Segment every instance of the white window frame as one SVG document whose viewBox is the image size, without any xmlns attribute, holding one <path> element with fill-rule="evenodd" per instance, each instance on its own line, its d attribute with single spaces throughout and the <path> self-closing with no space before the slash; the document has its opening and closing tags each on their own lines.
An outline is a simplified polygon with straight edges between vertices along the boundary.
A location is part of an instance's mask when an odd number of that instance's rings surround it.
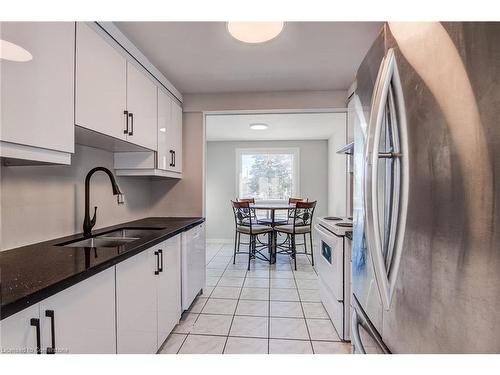
<svg viewBox="0 0 500 375">
<path fill-rule="evenodd" d="M 241 160 L 242 155 L 253 154 L 293 154 L 294 158 L 292 182 L 292 196 L 296 197 L 300 196 L 300 147 L 284 147 L 282 148 L 236 148 L 236 162 L 235 185 L 235 197 L 240 198 L 246 198 L 244 197 L 240 197 L 239 185 L 242 167 Z M 266 200 L 261 200 L 258 202 L 272 202 L 283 201 L 278 199 L 270 199 Z"/>
</svg>

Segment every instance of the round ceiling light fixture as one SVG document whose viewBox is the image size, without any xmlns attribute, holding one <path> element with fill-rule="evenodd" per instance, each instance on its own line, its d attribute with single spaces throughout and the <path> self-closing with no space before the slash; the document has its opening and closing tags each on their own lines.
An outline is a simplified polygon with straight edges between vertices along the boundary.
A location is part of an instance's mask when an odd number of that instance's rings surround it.
<svg viewBox="0 0 500 375">
<path fill-rule="evenodd" d="M 17 62 L 25 62 L 29 61 L 33 59 L 33 57 L 30 52 L 18 45 L 5 40 L 0 39 L 0 59 Z"/>
<path fill-rule="evenodd" d="M 272 40 L 280 34 L 284 27 L 284 22 L 227 22 L 227 31 L 236 39 L 243 42 L 253 44 L 261 43 Z"/>
<path fill-rule="evenodd" d="M 269 126 L 267 124 L 263 123 L 253 123 L 248 127 L 253 130 L 264 130 L 268 129 Z"/>
</svg>

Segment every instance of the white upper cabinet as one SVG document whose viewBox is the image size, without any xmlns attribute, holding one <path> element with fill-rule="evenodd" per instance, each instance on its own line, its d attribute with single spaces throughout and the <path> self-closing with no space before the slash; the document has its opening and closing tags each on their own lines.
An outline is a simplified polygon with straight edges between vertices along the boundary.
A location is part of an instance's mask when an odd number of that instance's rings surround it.
<svg viewBox="0 0 500 375">
<path fill-rule="evenodd" d="M 165 170 L 172 170 L 173 156 L 171 152 L 170 144 L 169 140 L 171 136 L 169 133 L 171 126 L 171 112 L 172 114 L 171 105 L 171 99 L 165 92 L 160 89 L 158 91 L 158 133 L 157 135 L 158 139 L 157 162 L 158 169 Z"/>
<path fill-rule="evenodd" d="M 182 171 L 182 107 L 174 101 L 172 101 L 172 124 L 171 135 L 172 133 L 171 142 L 171 148 L 174 154 L 173 171 L 181 173 Z"/>
<path fill-rule="evenodd" d="M 76 30 L 76 97 L 75 120 L 76 125 L 116 138 L 125 140 L 127 136 L 126 129 L 127 116 L 123 113 L 127 108 L 127 59 L 121 54 L 85 23 L 77 23 Z"/>
<path fill-rule="evenodd" d="M 153 150 L 157 150 L 157 88 L 153 81 L 137 68 L 129 62 L 127 66 L 127 96 L 128 126 L 127 141 L 144 147 Z"/>
<path fill-rule="evenodd" d="M 164 170 L 182 173 L 182 108 L 169 96 L 159 88 L 158 93 L 158 168 Z"/>
<path fill-rule="evenodd" d="M 32 55 L 30 60 L 28 55 L 26 61 L 17 61 L 15 56 L 6 56 L 0 60 L 1 72 L 1 109 L 0 155 L 5 157 L 66 164 L 70 164 L 70 154 L 74 152 L 74 63 L 75 23 L 67 22 L 1 22 L 0 27 L 0 39 L 7 41 L 21 47 Z"/>
</svg>

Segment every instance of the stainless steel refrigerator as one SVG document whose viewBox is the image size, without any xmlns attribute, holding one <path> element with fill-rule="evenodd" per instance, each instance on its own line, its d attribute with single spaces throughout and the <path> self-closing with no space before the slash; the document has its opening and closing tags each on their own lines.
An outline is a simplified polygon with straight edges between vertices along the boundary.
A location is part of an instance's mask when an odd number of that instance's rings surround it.
<svg viewBox="0 0 500 375">
<path fill-rule="evenodd" d="M 352 308 L 351 335 L 356 353 L 500 353 L 500 206 L 498 201 L 500 185 L 500 23 L 433 23 L 389 23 L 384 26 L 358 70 L 355 98 L 354 195 L 354 219 L 352 265 Z"/>
</svg>

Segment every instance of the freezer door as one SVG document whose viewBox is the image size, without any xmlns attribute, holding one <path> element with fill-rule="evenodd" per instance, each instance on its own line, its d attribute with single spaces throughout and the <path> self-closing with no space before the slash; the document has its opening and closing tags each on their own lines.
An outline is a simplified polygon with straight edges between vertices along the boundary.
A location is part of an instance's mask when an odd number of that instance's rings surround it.
<svg viewBox="0 0 500 375">
<path fill-rule="evenodd" d="M 385 47 L 384 33 L 383 29 L 374 43 L 359 68 L 356 76 L 357 86 L 352 102 L 354 107 L 354 157 L 353 216 L 352 269 L 352 292 L 358 299 L 364 310 L 376 328 L 381 331 L 382 327 L 382 308 L 378 289 L 376 283 L 371 256 L 368 250 L 365 232 L 365 209 L 364 194 L 365 152 L 368 121 L 371 111 L 372 95 L 379 76 L 379 68 L 384 55 Z"/>
<path fill-rule="evenodd" d="M 405 97 L 409 142 L 411 182 L 403 253 L 390 310 L 383 313 L 382 338 L 393 353 L 500 353 L 500 212 L 499 208 L 500 172 L 500 22 L 482 22 L 446 23 L 430 22 L 426 23 L 389 23 L 388 47 L 394 48 Z"/>
</svg>

